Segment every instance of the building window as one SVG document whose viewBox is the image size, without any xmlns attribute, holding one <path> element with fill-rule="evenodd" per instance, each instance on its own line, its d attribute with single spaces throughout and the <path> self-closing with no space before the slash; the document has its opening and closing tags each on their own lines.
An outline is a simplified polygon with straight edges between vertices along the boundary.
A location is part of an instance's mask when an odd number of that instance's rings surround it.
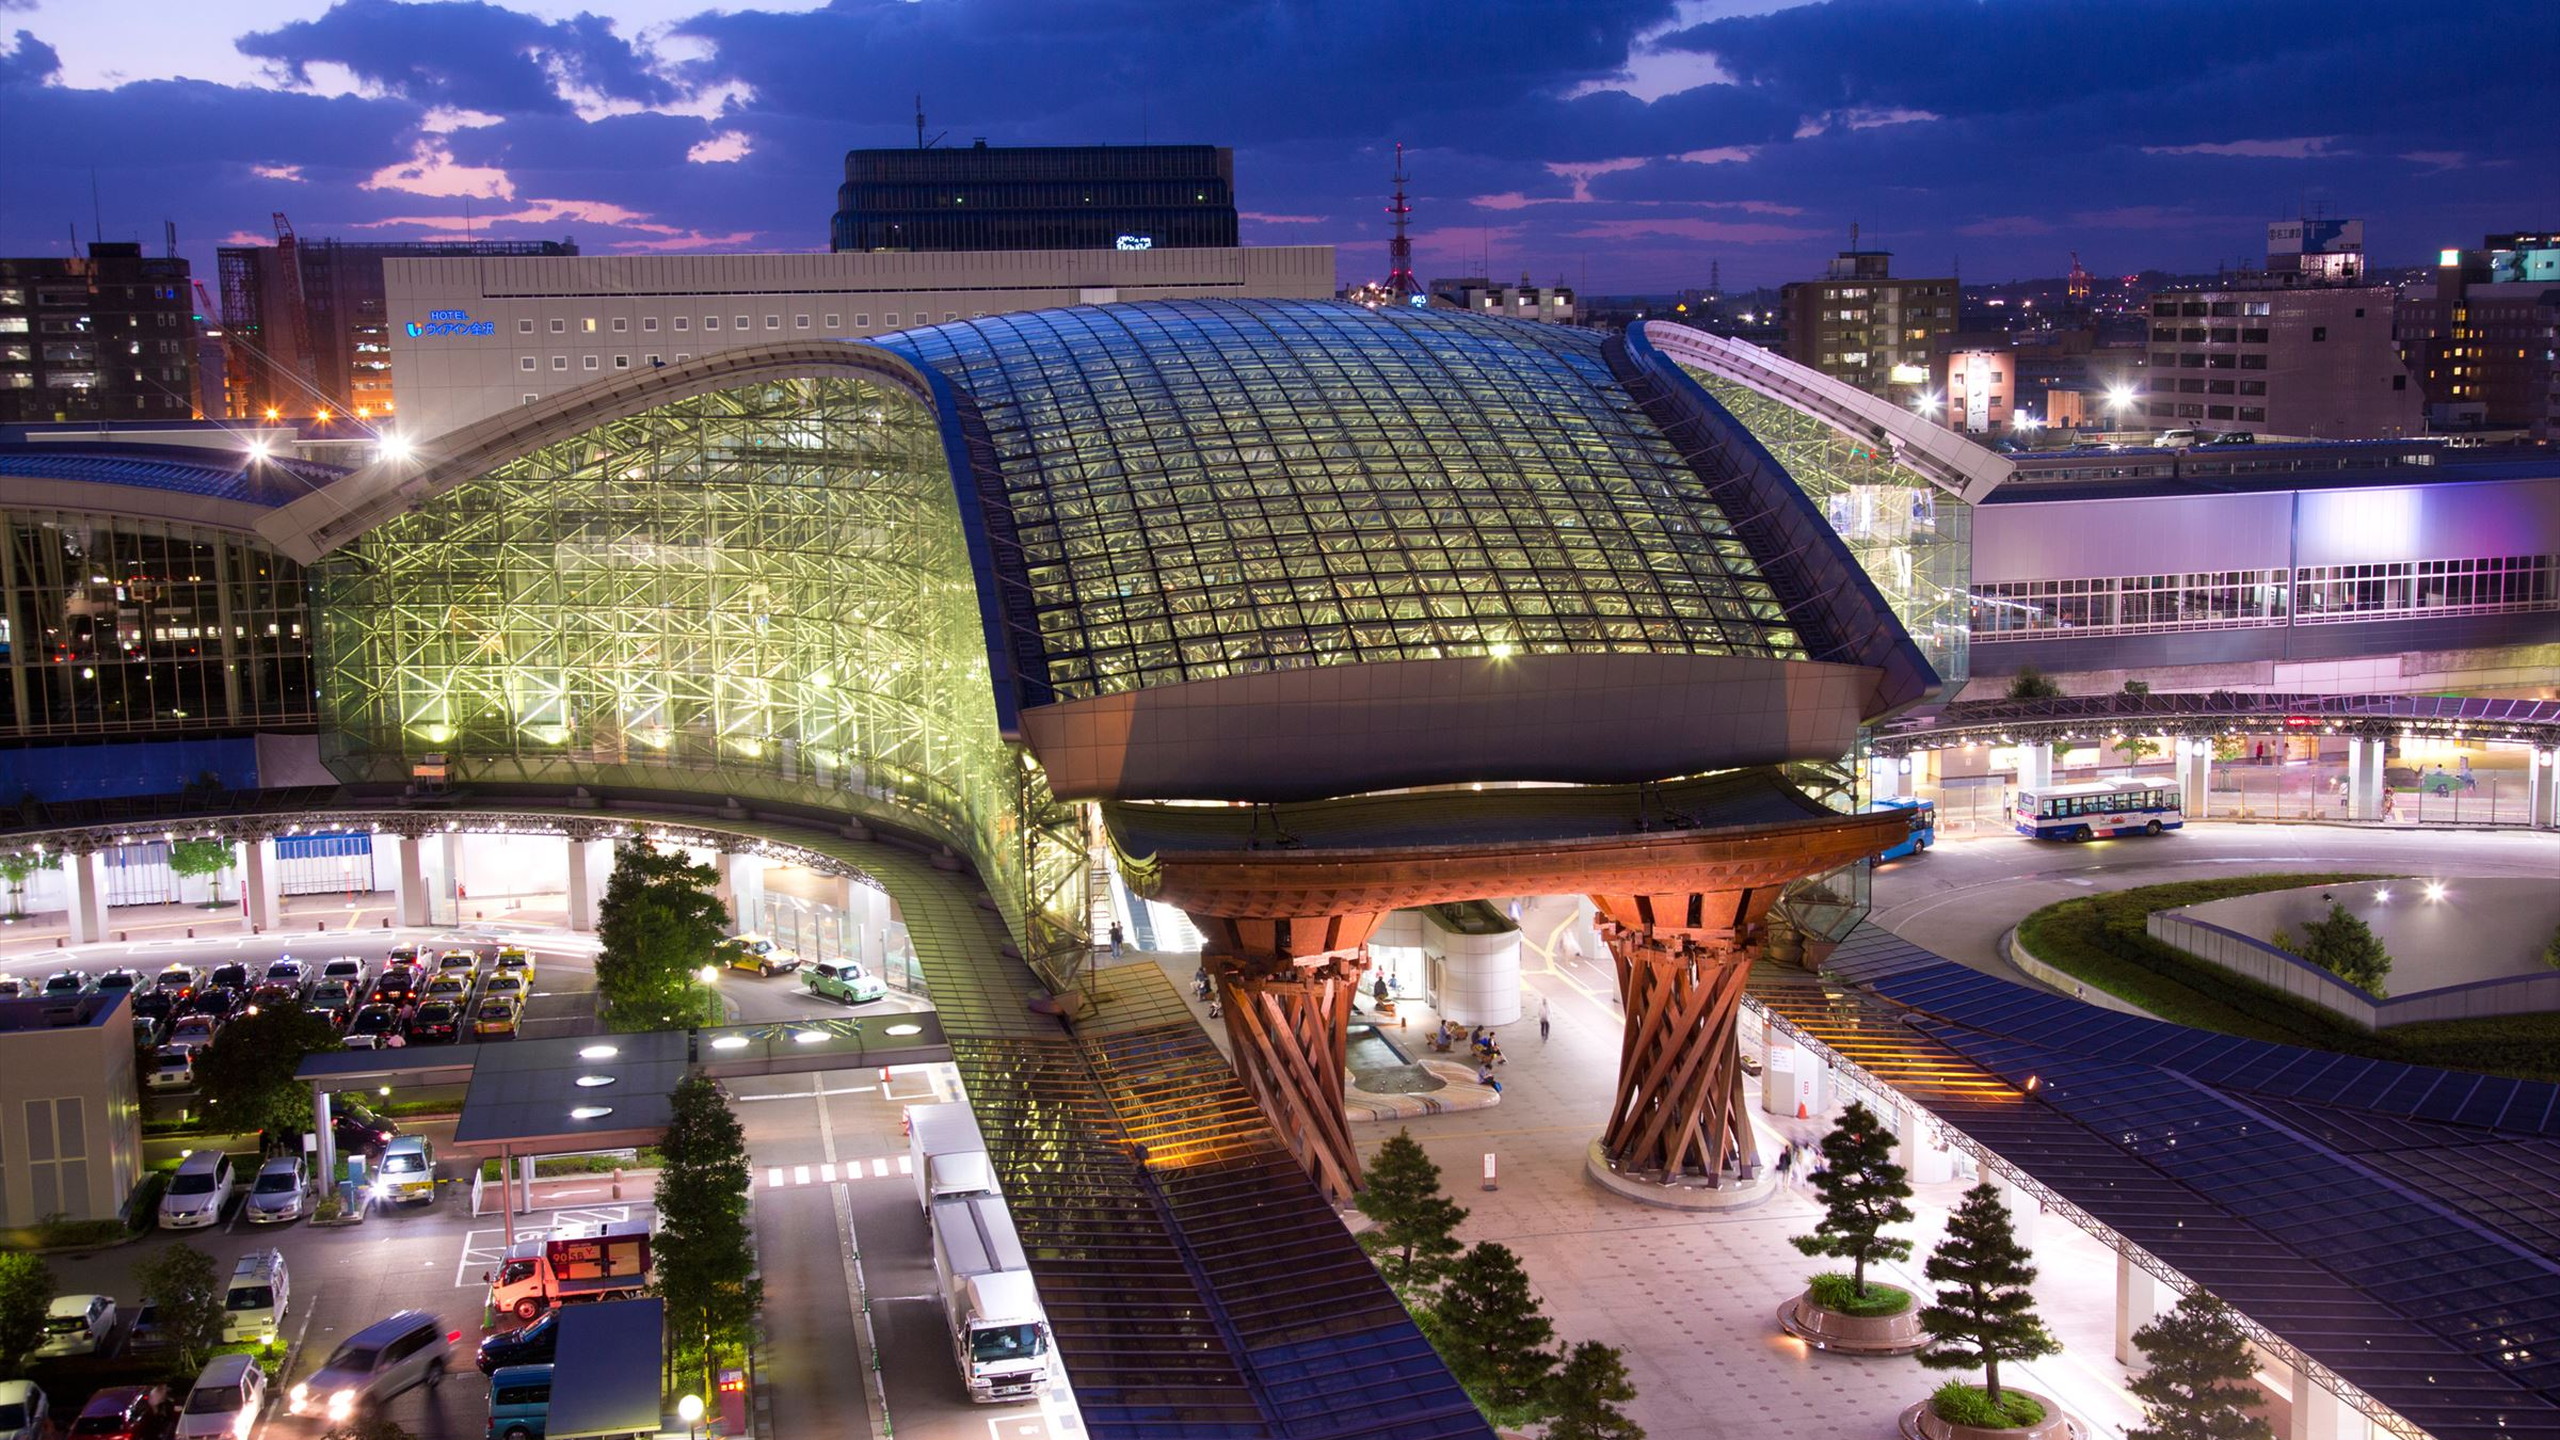
<svg viewBox="0 0 2560 1440">
<path fill-rule="evenodd" d="M 2235 385 L 2233 381 L 2229 380 L 2216 379 L 2209 382 L 2207 389 L 2209 394 L 2228 395 L 2235 393 Z"/>
<path fill-rule="evenodd" d="M 2327 326 L 2315 326 L 2312 330 L 2311 339 L 2315 342 L 2324 342 L 2327 337 Z"/>
<path fill-rule="evenodd" d="M 582 332 L 591 334 L 596 332 L 598 328 L 597 320 L 592 317 L 584 317 L 582 321 Z"/>
<path fill-rule="evenodd" d="M 614 317 L 612 323 L 612 330 L 618 333 L 628 331 L 628 319 L 624 317 Z"/>
<path fill-rule="evenodd" d="M 2208 358 L 2204 353 L 2189 352 L 2180 355 L 2179 360 L 2180 368 L 2204 368 Z"/>
<path fill-rule="evenodd" d="M 2258 353 L 2243 353 L 2238 358 L 2238 368 L 2244 370 L 2265 370 L 2269 368 L 2267 355 Z"/>
<path fill-rule="evenodd" d="M 534 321 L 529 318 L 518 318 L 517 329 L 519 334 L 532 334 L 535 330 Z"/>
<path fill-rule="evenodd" d="M 623 354 L 617 354 L 614 358 L 614 368 L 620 370 L 630 368 L 630 356 Z"/>
<path fill-rule="evenodd" d="M 689 327 L 689 317 L 680 317 L 673 318 L 673 329 L 678 332 L 686 331 Z"/>
<path fill-rule="evenodd" d="M 657 317 L 643 317 L 642 328 L 644 332 L 656 332 L 659 327 Z"/>
<path fill-rule="evenodd" d="M 561 334 L 566 332 L 566 323 L 564 318 L 554 318 L 549 321 L 549 332 L 555 334 Z"/>
<path fill-rule="evenodd" d="M 871 325 L 869 314 L 857 314 L 853 317 L 854 329 L 867 329 Z"/>
<path fill-rule="evenodd" d="M 531 393 L 527 393 L 522 396 L 522 404 L 529 406 L 537 402 L 540 398 L 538 394 Z"/>
<path fill-rule="evenodd" d="M 2178 393 L 2198 394 L 2205 393 L 2205 381 L 2199 378 L 2183 378 L 2177 382 Z"/>
<path fill-rule="evenodd" d="M 740 331 L 747 331 L 752 330 L 751 317 L 745 315 L 735 316 L 735 328 Z"/>
<path fill-rule="evenodd" d="M 2244 344 L 2269 344 L 2269 331 L 2264 328 L 2243 328 L 2240 332 L 2240 341 Z"/>
<path fill-rule="evenodd" d="M 956 312 L 944 312 L 943 317 L 943 321 L 947 323 L 956 321 L 958 317 Z"/>
<path fill-rule="evenodd" d="M 703 321 L 703 330 L 708 331 L 718 331 L 721 323 L 718 316 L 706 316 Z"/>
<path fill-rule="evenodd" d="M 655 353 L 644 356 L 645 363 L 653 368 L 661 366 L 663 362 L 661 356 Z"/>
<path fill-rule="evenodd" d="M 2233 418 L 2233 407 L 2229 405 L 2208 405 L 2206 419 L 2229 420 Z"/>
<path fill-rule="evenodd" d="M 2402 374 L 2392 376 L 2392 388 L 2396 391 L 2405 391 L 2407 387 L 2407 376 Z"/>
<path fill-rule="evenodd" d="M 674 357 L 676 362 L 680 363 L 689 360 L 690 356 L 686 353 L 679 353 Z"/>
<path fill-rule="evenodd" d="M 2180 403 L 2177 408 L 2178 417 L 2182 418 L 2199 419 L 2203 418 L 2204 408 L 2201 404 L 2191 403 Z"/>
<path fill-rule="evenodd" d="M 2243 380 L 2238 382 L 2238 393 L 2245 396 L 2264 396 L 2267 392 L 2266 382 L 2262 380 Z"/>
<path fill-rule="evenodd" d="M 84 1102 L 79 1096 L 25 1101 L 26 1163 L 34 1215 L 41 1216 L 57 1213 L 87 1213 L 89 1208 L 88 1139 L 84 1121 Z"/>
<path fill-rule="evenodd" d="M 840 314 L 829 314 L 824 317 L 824 328 L 830 332 L 842 329 Z"/>
<path fill-rule="evenodd" d="M 538 367 L 537 359 L 532 356 L 525 356 L 520 359 L 520 369 L 529 372 L 536 371 Z"/>
<path fill-rule="evenodd" d="M 781 328 L 781 318 L 777 315 L 767 315 L 766 320 L 766 329 L 771 330 L 777 330 Z M 742 318 L 742 329 L 743 327 L 743 316 Z"/>
<path fill-rule="evenodd" d="M 568 357 L 555 355 L 551 359 L 551 369 L 555 371 L 565 371 L 569 368 Z"/>
<path fill-rule="evenodd" d="M 2208 357 L 2208 367 L 2214 369 L 2222 369 L 2226 370 L 2236 368 L 2236 356 L 2231 354 L 2213 354 Z"/>
<path fill-rule="evenodd" d="M 897 327 L 900 323 L 900 317 L 898 312 L 889 312 L 884 315 L 884 324 L 889 327 Z"/>
<path fill-rule="evenodd" d="M 2174 418 L 2176 411 L 2176 406 L 2172 403 L 2152 403 L 2149 407 L 2149 414 L 2155 418 Z"/>
<path fill-rule="evenodd" d="M 598 356 L 592 355 L 583 356 L 583 368 L 588 371 L 594 371 L 600 369 L 600 360 Z"/>
</svg>

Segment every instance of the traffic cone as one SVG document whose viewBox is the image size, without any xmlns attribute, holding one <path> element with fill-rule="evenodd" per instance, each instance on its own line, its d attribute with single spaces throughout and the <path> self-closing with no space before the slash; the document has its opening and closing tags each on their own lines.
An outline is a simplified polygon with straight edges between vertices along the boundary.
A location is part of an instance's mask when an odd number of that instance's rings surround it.
<svg viewBox="0 0 2560 1440">
<path fill-rule="evenodd" d="M 1805 1104 L 1801 1099 L 1797 1108 L 1796 1118 L 1800 1120 L 1805 1120 L 1810 1118 Z"/>
</svg>

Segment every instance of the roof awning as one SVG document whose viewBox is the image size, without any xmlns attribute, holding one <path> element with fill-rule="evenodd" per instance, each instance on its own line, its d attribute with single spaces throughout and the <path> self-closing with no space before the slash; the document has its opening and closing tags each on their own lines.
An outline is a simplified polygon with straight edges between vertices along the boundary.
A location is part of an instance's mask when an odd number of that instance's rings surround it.
<svg viewBox="0 0 2560 1440">
<path fill-rule="evenodd" d="M 566 1306 L 559 1314 L 546 1435 L 557 1440 L 659 1434 L 662 1421 L 659 1382 L 663 1369 L 663 1305 L 656 1297 Z"/>
</svg>

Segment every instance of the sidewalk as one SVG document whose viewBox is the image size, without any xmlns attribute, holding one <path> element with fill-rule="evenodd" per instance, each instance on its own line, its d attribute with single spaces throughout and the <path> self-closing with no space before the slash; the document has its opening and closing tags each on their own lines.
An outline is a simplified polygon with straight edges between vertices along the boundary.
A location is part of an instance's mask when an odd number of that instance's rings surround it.
<svg viewBox="0 0 2560 1440">
<path fill-rule="evenodd" d="M 1439 1164 L 1447 1193 L 1471 1212 L 1460 1237 L 1501 1242 L 1518 1253 L 1563 1341 L 1599 1340 L 1623 1349 L 1639 1398 L 1628 1411 L 1657 1440 L 1759 1440 L 1776 1435 L 1866 1440 L 1893 1434 L 1900 1411 L 1954 1375 L 1905 1359 L 1858 1359 L 1820 1354 L 1778 1331 L 1773 1314 L 1822 1264 L 1799 1254 L 1787 1240 L 1810 1229 L 1819 1213 L 1810 1190 L 1790 1190 L 1737 1215 L 1700 1215 L 1645 1206 L 1604 1192 L 1584 1174 L 1584 1156 L 1613 1099 L 1621 1017 L 1598 964 L 1545 953 L 1553 926 L 1524 924 L 1522 1024 L 1502 1027 L 1504 1091 L 1495 1107 L 1353 1127 L 1364 1152 L 1406 1127 Z M 2052 1396 L 2086 1424 L 2092 1440 L 2117 1440 L 2138 1417 L 2113 1350 L 2115 1254 L 2058 1215 L 2020 1218 L 2042 1271 L 2035 1289 L 2043 1319 L 2068 1347 L 2064 1354 L 2026 1366 L 2004 1366 L 2004 1378 Z M 1913 1259 L 1886 1268 L 1886 1278 L 1926 1295 L 1920 1268 L 1966 1182 L 1919 1187 Z M 1788 1137 L 1815 1138 L 1828 1126 L 1761 1114 L 1755 1081 L 1749 1095 L 1766 1154 Z M 1388 1032 L 1413 1053 L 1438 1017 L 1411 998 L 1397 1002 L 1406 1028 Z M 1196 958 L 1186 955 L 1131 956 L 1161 964 L 1188 1000 Z M 1534 1018 L 1542 995 L 1553 1002 L 1552 1037 L 1541 1043 Z M 1223 1049 L 1225 1031 L 1192 1002 L 1205 1027 Z M 1497 1165 L 1499 1189 L 1482 1188 L 1488 1156 Z"/>
<path fill-rule="evenodd" d="M 252 933 L 242 908 L 234 902 L 215 909 L 175 903 L 116 907 L 108 910 L 106 943 L 146 943 L 243 937 Z M 279 903 L 284 922 L 268 933 L 282 935 L 360 935 L 359 949 L 378 940 L 387 946 L 394 919 L 391 893 L 386 891 L 348 895 L 285 896 Z M 444 933 L 486 923 L 531 928 L 566 928 L 568 919 L 564 895 L 531 895 L 465 900 L 457 923 L 412 927 Z M 37 912 L 15 922 L 0 922 L 0 958 L 19 958 L 69 947 L 67 911 Z"/>
</svg>

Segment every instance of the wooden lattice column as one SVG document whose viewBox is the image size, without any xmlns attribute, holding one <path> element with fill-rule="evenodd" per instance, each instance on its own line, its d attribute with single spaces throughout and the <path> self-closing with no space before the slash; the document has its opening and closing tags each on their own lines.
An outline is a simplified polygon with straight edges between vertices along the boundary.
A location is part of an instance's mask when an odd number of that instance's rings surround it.
<svg viewBox="0 0 2560 1440">
<path fill-rule="evenodd" d="M 1755 1138 L 1745 1107 L 1737 1028 L 1753 946 L 1660 935 L 1651 930 L 1604 924 L 1601 931 L 1615 962 L 1625 1012 L 1618 1085 L 1601 1147 L 1611 1166 L 1620 1173 L 1669 1180 L 1696 1177 L 1715 1187 L 1727 1173 L 1749 1181 L 1761 1168 Z"/>
<path fill-rule="evenodd" d="M 1368 961 L 1364 949 L 1286 965 L 1253 964 L 1231 955 L 1212 953 L 1203 956 L 1218 987 L 1237 1072 L 1271 1123 L 1307 1172 L 1336 1201 L 1348 1200 L 1360 1185 L 1360 1162 L 1345 1110 L 1347 1022 Z"/>
</svg>

